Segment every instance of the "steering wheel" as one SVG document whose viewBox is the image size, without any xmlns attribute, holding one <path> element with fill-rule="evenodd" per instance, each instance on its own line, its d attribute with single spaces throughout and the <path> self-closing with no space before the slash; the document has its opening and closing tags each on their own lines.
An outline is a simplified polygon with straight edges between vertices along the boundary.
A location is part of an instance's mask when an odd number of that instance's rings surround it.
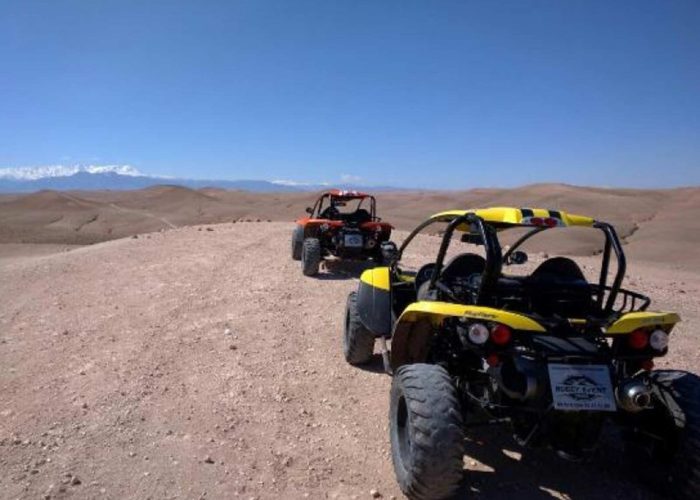
<svg viewBox="0 0 700 500">
<path fill-rule="evenodd" d="M 419 268 L 415 276 L 414 281 L 415 288 L 417 293 L 421 293 L 421 288 L 429 282 L 432 277 L 433 271 L 435 267 L 435 263 L 428 263 Z M 446 284 L 438 277 L 435 287 L 453 300 L 457 302 L 458 298 L 451 288 L 451 287 Z"/>
<path fill-rule="evenodd" d="M 435 266 L 435 263 L 428 263 L 419 268 L 415 275 L 414 282 L 417 291 L 420 287 L 420 286 L 431 279 L 433 270 Z"/>
<path fill-rule="evenodd" d="M 465 277 L 455 277 L 449 280 L 445 280 L 439 277 L 434 286 L 452 300 L 458 303 L 474 303 L 480 288 L 481 274 L 475 273 Z"/>
</svg>

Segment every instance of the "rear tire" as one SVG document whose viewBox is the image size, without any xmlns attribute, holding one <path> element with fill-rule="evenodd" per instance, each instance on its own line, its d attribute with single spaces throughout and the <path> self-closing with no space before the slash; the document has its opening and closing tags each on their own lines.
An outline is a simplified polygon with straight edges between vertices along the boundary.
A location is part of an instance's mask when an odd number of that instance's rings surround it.
<svg viewBox="0 0 700 500">
<path fill-rule="evenodd" d="M 343 351 L 346 361 L 352 365 L 359 365 L 367 363 L 371 361 L 374 349 L 375 337 L 363 324 L 360 319 L 357 304 L 357 292 L 351 292 L 348 296 L 346 305 L 344 334 L 343 343 Z"/>
<path fill-rule="evenodd" d="M 669 370 L 659 370 L 651 372 L 650 376 L 655 385 L 654 389 L 657 399 L 665 408 L 669 417 L 669 426 L 674 427 L 668 436 L 673 438 L 674 446 L 670 451 L 667 462 L 668 470 L 669 489 L 666 493 L 677 499 L 688 500 L 700 498 L 700 377 L 689 372 Z M 649 429 L 650 432 L 658 434 L 658 430 Z"/>
<path fill-rule="evenodd" d="M 296 261 L 300 261 L 302 256 L 303 236 L 303 227 L 297 226 L 294 230 L 292 234 L 291 243 L 291 251 L 292 259 Z"/>
<path fill-rule="evenodd" d="M 313 276 L 318 274 L 321 258 L 321 250 L 320 241 L 316 238 L 307 238 L 303 240 L 301 260 L 302 262 L 302 271 L 305 276 Z"/>
<path fill-rule="evenodd" d="M 411 364 L 400 367 L 392 380 L 390 407 L 390 432 L 392 459 L 398 483 L 403 493 L 409 498 L 419 500 L 448 498 L 456 492 L 463 477 L 463 447 L 464 435 L 462 418 L 455 388 L 447 371 L 438 365 Z"/>
</svg>

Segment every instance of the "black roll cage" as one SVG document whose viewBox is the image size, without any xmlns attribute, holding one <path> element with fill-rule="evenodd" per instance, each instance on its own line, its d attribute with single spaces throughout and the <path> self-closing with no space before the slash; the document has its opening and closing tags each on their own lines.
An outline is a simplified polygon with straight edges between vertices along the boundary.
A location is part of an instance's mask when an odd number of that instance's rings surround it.
<svg viewBox="0 0 700 500">
<path fill-rule="evenodd" d="M 477 304 L 483 304 L 485 297 L 485 292 L 495 284 L 501 272 L 503 263 L 516 249 L 533 236 L 551 228 L 538 226 L 519 238 L 503 255 L 497 235 L 496 228 L 474 213 L 468 213 L 456 217 L 449 222 L 443 234 L 441 243 L 430 280 L 430 289 L 434 289 L 442 269 L 446 253 L 456 228 L 464 224 L 468 224 L 472 233 L 480 236 L 485 248 L 486 258 L 486 264 L 477 298 Z M 621 243 L 613 226 L 607 223 L 596 221 L 592 227 L 601 230 L 605 236 L 605 245 L 602 253 L 603 257 L 598 283 L 597 304 L 607 316 L 612 312 L 626 272 L 626 260 Z M 399 249 L 398 256 L 394 265 L 401 259 L 404 250 L 416 235 L 429 225 L 440 221 L 440 219 L 428 219 L 411 232 Z M 612 252 L 614 252 L 617 262 L 617 270 L 611 286 L 607 285 L 608 276 Z M 606 301 L 604 291 L 609 288 L 609 293 Z"/>
<path fill-rule="evenodd" d="M 313 216 L 319 216 L 323 208 L 323 203 L 327 198 L 329 201 L 329 206 L 333 204 L 333 199 L 348 200 L 361 200 L 357 207 L 357 211 L 360 209 L 365 199 L 370 199 L 370 216 L 374 222 L 376 219 L 376 200 L 374 196 L 370 195 L 359 197 L 336 195 L 329 193 L 323 193 L 317 200 L 313 206 L 311 214 Z"/>
</svg>

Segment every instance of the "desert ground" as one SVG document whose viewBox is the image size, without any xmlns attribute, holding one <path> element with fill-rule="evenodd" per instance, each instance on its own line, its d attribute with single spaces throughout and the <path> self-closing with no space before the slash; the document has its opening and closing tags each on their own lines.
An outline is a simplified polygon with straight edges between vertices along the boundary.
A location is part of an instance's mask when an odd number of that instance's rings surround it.
<svg viewBox="0 0 700 500">
<path fill-rule="evenodd" d="M 382 373 L 379 360 L 364 369 L 348 366 L 342 358 L 341 341 L 345 297 L 356 287 L 361 265 L 331 265 L 315 278 L 306 278 L 289 255 L 290 221 L 314 200 L 309 194 L 269 195 L 162 187 L 134 193 L 40 193 L 0 198 L 0 498 L 257 498 L 401 498 L 390 462 L 387 423 L 389 377 Z M 400 227 L 394 238 L 400 242 L 410 226 L 433 211 L 477 204 L 543 206 L 603 217 L 619 223 L 629 255 L 626 285 L 653 297 L 652 309 L 679 311 L 684 321 L 673 331 L 670 353 L 656 365 L 699 372 L 700 274 L 699 270 L 700 189 L 638 192 L 537 186 L 508 193 L 504 190 L 460 193 L 392 193 L 378 196 L 383 217 Z M 465 483 L 460 496 L 472 498 L 663 498 L 663 493 L 649 489 L 622 459 L 615 436 L 605 440 L 592 463 L 567 463 L 545 450 L 518 449 L 505 430 L 491 429 L 471 433 L 465 458 Z M 596 241 L 576 238 L 560 250 L 577 256 L 588 272 L 595 267 Z M 416 242 L 416 258 L 433 259 L 436 238 L 427 236 Z M 533 265 L 543 256 L 533 249 Z"/>
</svg>

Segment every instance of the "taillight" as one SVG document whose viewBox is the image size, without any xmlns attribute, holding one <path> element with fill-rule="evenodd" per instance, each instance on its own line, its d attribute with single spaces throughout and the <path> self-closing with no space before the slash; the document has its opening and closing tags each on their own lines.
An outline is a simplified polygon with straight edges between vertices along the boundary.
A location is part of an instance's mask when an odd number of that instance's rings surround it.
<svg viewBox="0 0 700 500">
<path fill-rule="evenodd" d="M 628 341 L 628 345 L 634 349 L 640 350 L 646 348 L 649 343 L 649 334 L 645 331 L 640 329 L 636 330 L 629 334 L 627 341 Z"/>
<path fill-rule="evenodd" d="M 494 367 L 500 364 L 500 357 L 496 354 L 492 354 L 488 356 L 487 355 L 486 361 L 489 366 Z"/>
<path fill-rule="evenodd" d="M 499 324 L 493 327 L 491 331 L 491 339 L 494 344 L 500 345 L 504 345 L 510 342 L 512 337 L 512 333 L 510 328 L 504 325 Z"/>
</svg>

